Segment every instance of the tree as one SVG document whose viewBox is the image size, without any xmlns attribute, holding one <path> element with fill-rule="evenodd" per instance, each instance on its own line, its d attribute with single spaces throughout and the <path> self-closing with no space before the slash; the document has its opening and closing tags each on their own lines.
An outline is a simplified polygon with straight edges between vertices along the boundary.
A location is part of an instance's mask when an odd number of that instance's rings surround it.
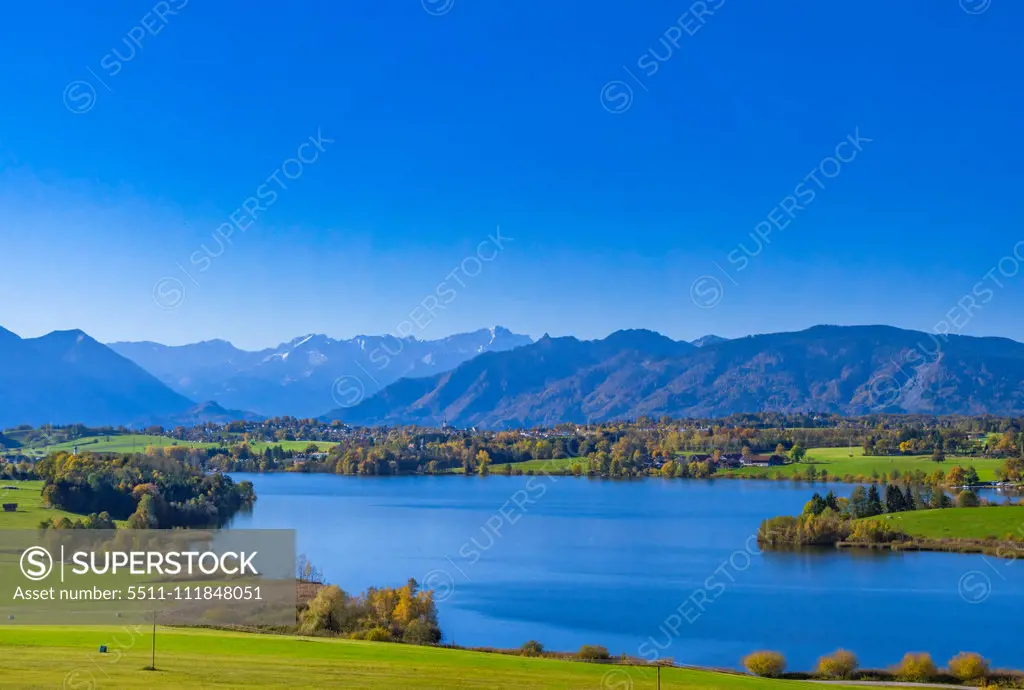
<svg viewBox="0 0 1024 690">
<path fill-rule="evenodd" d="M 869 517 L 868 491 L 863 485 L 859 485 L 852 492 L 849 502 L 849 512 L 852 518 Z"/>
<path fill-rule="evenodd" d="M 476 461 L 478 468 L 478 472 L 480 476 L 487 476 L 489 473 L 489 466 L 491 461 L 489 453 L 485 450 L 479 450 L 476 456 Z"/>
<path fill-rule="evenodd" d="M 908 483 L 904 488 L 904 510 L 910 511 L 915 510 L 917 506 L 913 492 L 910 485 Z"/>
<path fill-rule="evenodd" d="M 424 645 L 435 645 L 441 641 L 441 632 L 437 627 L 422 619 L 417 618 L 408 622 L 402 635 L 402 641 L 407 644 Z"/>
<path fill-rule="evenodd" d="M 792 448 L 790 452 L 790 458 L 795 462 L 799 462 L 803 460 L 806 455 L 806 451 L 800 444 L 795 444 Z"/>
<path fill-rule="evenodd" d="M 343 627 L 344 610 L 346 606 L 347 595 L 339 587 L 332 585 L 320 589 L 315 596 L 301 613 L 299 619 L 299 630 L 301 634 L 309 635 L 319 632 L 341 632 Z"/>
<path fill-rule="evenodd" d="M 523 656 L 540 656 L 543 652 L 544 648 L 542 644 L 535 640 L 529 640 L 521 646 L 520 651 Z"/>
<path fill-rule="evenodd" d="M 868 494 L 868 501 L 867 505 L 868 511 L 866 517 L 876 516 L 882 514 L 883 510 L 880 494 L 876 485 L 872 484 L 869 489 Z"/>
<path fill-rule="evenodd" d="M 902 512 L 905 508 L 904 502 L 905 500 L 902 492 L 897 485 L 890 484 L 886 486 L 885 495 L 885 500 L 886 512 L 893 513 Z"/>
<path fill-rule="evenodd" d="M 819 493 L 815 492 L 812 497 L 807 503 L 803 511 L 804 515 L 820 515 L 827 507 L 826 501 Z"/>
<path fill-rule="evenodd" d="M 858 667 L 859 663 L 857 657 L 850 651 L 839 649 L 832 654 L 827 656 L 820 657 L 815 671 L 815 675 L 821 678 L 828 679 L 849 679 Z"/>
<path fill-rule="evenodd" d="M 947 485 L 951 487 L 958 487 L 966 485 L 966 473 L 960 465 L 956 465 L 951 468 L 946 476 Z"/>
<path fill-rule="evenodd" d="M 780 676 L 784 672 L 786 664 L 785 659 L 781 653 L 770 651 L 756 651 L 744 657 L 743 662 L 744 667 L 751 673 L 758 676 L 771 678 Z"/>
<path fill-rule="evenodd" d="M 937 673 L 937 669 L 929 654 L 925 653 L 907 653 L 896 670 L 896 675 L 899 680 L 909 682 L 916 682 L 918 683 L 930 681 Z"/>
<path fill-rule="evenodd" d="M 949 660 L 948 667 L 952 675 L 965 682 L 981 680 L 985 679 L 988 674 L 989 668 L 989 662 L 978 654 L 967 652 L 961 652 Z"/>
<path fill-rule="evenodd" d="M 975 507 L 980 506 L 980 501 L 978 496 L 972 490 L 962 490 L 957 496 L 955 505 L 960 508 Z"/>
<path fill-rule="evenodd" d="M 932 461 L 939 463 L 944 462 L 946 458 L 943 449 L 941 445 L 937 445 L 934 450 L 932 454 Z"/>
<path fill-rule="evenodd" d="M 590 661 L 597 661 L 610 659 L 610 655 L 606 647 L 597 645 L 585 645 L 581 646 L 576 655 L 578 659 Z"/>
<path fill-rule="evenodd" d="M 784 445 L 780 441 L 777 445 L 774 453 L 775 455 L 784 456 L 786 453 Z"/>
</svg>

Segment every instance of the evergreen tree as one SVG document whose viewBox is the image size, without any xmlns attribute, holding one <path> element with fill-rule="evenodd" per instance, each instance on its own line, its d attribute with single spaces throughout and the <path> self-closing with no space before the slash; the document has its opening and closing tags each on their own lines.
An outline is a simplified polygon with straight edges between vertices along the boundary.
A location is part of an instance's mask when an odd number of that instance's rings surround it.
<svg viewBox="0 0 1024 690">
<path fill-rule="evenodd" d="M 904 487 L 904 510 L 915 510 L 917 506 L 916 505 L 916 501 L 914 496 L 910 485 L 909 484 Z"/>
<path fill-rule="evenodd" d="M 855 488 L 850 497 L 849 510 L 851 516 L 855 518 L 860 518 L 869 516 L 868 494 L 867 490 L 862 484 Z"/>
<path fill-rule="evenodd" d="M 914 484 L 912 497 L 914 509 L 920 510 L 927 507 L 927 503 L 922 496 L 919 484 Z"/>
<path fill-rule="evenodd" d="M 904 509 L 904 497 L 902 492 L 897 485 L 887 484 L 885 492 L 885 498 L 886 512 L 891 513 L 902 512 Z"/>
<path fill-rule="evenodd" d="M 880 494 L 876 484 L 872 484 L 868 490 L 867 507 L 866 517 L 872 517 L 882 514 L 883 510 Z"/>
<path fill-rule="evenodd" d="M 815 492 L 809 502 L 805 506 L 804 513 L 807 514 L 820 515 L 828 507 L 826 501 L 819 493 Z"/>
</svg>

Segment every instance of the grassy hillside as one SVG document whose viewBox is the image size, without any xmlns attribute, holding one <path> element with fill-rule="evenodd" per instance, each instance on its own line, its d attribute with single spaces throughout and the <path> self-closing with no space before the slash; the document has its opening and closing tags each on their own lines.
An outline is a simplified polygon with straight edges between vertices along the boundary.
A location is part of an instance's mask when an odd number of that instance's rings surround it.
<svg viewBox="0 0 1024 690">
<path fill-rule="evenodd" d="M 41 493 L 43 481 L 10 481 L 0 480 L 0 491 L 1 503 L 18 503 L 18 508 L 16 512 L 0 512 L 0 529 L 36 529 L 42 520 L 66 516 L 73 520 L 81 516 L 55 509 L 45 508 L 42 505 Z"/>
<path fill-rule="evenodd" d="M 8 449 L 7 453 L 17 452 L 41 456 L 49 452 L 63 451 L 72 452 L 77 447 L 80 452 L 143 452 L 147 446 L 164 447 L 175 446 L 208 448 L 213 447 L 227 447 L 241 443 L 241 436 L 235 437 L 222 443 L 216 443 L 181 441 L 164 436 L 140 434 L 127 434 L 125 435 L 104 435 L 80 438 L 76 440 L 50 444 L 35 442 L 19 448 Z M 276 441 L 271 443 L 253 443 L 250 447 L 255 453 L 262 453 L 266 447 L 279 445 L 285 450 L 302 451 L 311 443 L 315 443 L 322 452 L 337 444 L 333 442 L 289 441 Z M 19 432 L 14 432 L 8 435 L 13 439 Z"/>
<path fill-rule="evenodd" d="M 536 474 L 541 474 L 547 472 L 556 472 L 571 469 L 572 465 L 583 462 L 583 468 L 587 467 L 585 459 L 577 458 L 563 458 L 556 459 L 531 460 L 511 463 L 512 467 L 518 471 L 524 472 L 532 471 Z M 489 465 L 491 474 L 501 475 L 505 464 L 500 462 Z M 458 467 L 447 470 L 451 474 L 462 474 L 464 468 Z"/>
<path fill-rule="evenodd" d="M 63 451 L 72 452 L 77 445 L 80 452 L 142 452 L 149 446 L 164 447 L 178 445 L 188 447 L 208 447 L 216 444 L 187 442 L 156 435 L 136 434 L 127 435 L 93 436 L 49 445 L 37 443 L 21 448 L 8 450 L 41 456 L 49 452 Z"/>
<path fill-rule="evenodd" d="M 875 518 L 889 521 L 909 536 L 932 538 L 984 539 L 990 537 L 1002 539 L 1011 533 L 1017 538 L 1024 537 L 1024 506 L 1015 505 L 972 508 L 958 508 L 905 512 Z"/>
<path fill-rule="evenodd" d="M 321 688 L 330 687 L 387 689 L 404 688 L 468 690 L 560 688 L 564 689 L 632 688 L 639 690 L 656 687 L 654 670 L 529 658 L 393 644 L 180 629 L 158 629 L 156 672 L 142 670 L 150 661 L 150 630 L 133 631 L 111 628 L 43 628 L 7 627 L 0 629 L 0 658 L 4 659 L 1 684 L 6 687 L 215 688 L 247 689 L 264 687 Z M 739 675 L 675 669 L 662 669 L 662 689 L 694 688 L 808 690 L 822 686 L 806 682 L 765 680 Z M 108 655 L 96 652 L 100 644 L 108 644 Z"/>
<path fill-rule="evenodd" d="M 966 468 L 969 464 L 975 467 L 982 481 L 995 481 L 995 469 L 1001 464 L 1001 460 L 990 458 L 973 458 L 949 457 L 945 462 L 939 463 L 932 461 L 930 455 L 910 456 L 864 456 L 862 447 L 851 448 L 817 448 L 808 450 L 804 462 L 779 467 L 763 468 L 744 468 L 733 471 L 739 476 L 775 476 L 775 472 L 781 472 L 783 476 L 790 476 L 798 471 L 806 475 L 809 468 L 813 467 L 818 471 L 827 470 L 829 474 L 842 476 L 846 474 L 870 476 L 876 471 L 879 475 L 897 470 L 901 473 L 912 472 L 918 470 L 931 474 L 938 468 L 946 472 L 956 464 Z"/>
</svg>

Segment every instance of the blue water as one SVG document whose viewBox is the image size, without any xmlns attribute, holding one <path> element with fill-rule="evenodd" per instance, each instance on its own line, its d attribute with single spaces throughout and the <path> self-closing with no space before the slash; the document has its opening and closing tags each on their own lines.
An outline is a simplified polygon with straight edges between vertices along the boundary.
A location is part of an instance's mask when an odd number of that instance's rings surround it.
<svg viewBox="0 0 1024 690">
<path fill-rule="evenodd" d="M 880 667 L 895 663 L 907 651 L 929 651 L 940 664 L 959 651 L 980 651 L 997 666 L 1024 667 L 1024 650 L 1013 633 L 1024 610 L 1024 567 L 1012 561 L 974 555 L 848 551 L 758 552 L 753 537 L 762 518 L 797 512 L 820 485 L 732 480 L 648 480 L 625 482 L 557 477 L 425 477 L 363 478 L 299 474 L 237 475 L 254 483 L 258 498 L 253 513 L 235 517 L 232 528 L 296 528 L 299 546 L 331 581 L 352 592 L 379 585 L 400 585 L 411 577 L 436 590 L 445 641 L 471 646 L 517 647 L 532 638 L 551 649 L 570 650 L 587 643 L 647 658 L 673 658 L 676 662 L 734 668 L 745 653 L 762 648 L 781 650 L 792 668 L 809 668 L 819 656 L 840 647 L 855 651 L 863 666 Z M 837 494 L 847 495 L 852 487 L 836 484 Z"/>
</svg>

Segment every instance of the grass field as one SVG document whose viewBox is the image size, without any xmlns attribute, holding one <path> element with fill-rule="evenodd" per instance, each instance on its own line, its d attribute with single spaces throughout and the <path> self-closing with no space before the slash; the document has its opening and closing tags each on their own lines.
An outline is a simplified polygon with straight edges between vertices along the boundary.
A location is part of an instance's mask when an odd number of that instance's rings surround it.
<svg viewBox="0 0 1024 690">
<path fill-rule="evenodd" d="M 254 688 L 258 687 L 395 689 L 404 688 L 470 690 L 503 688 L 519 690 L 549 688 L 591 690 L 628 687 L 639 690 L 656 688 L 655 670 L 382 643 L 247 634 L 205 630 L 157 628 L 156 672 L 143 670 L 150 662 L 150 630 L 57 627 L 51 628 L 7 627 L 0 629 L 0 658 L 4 659 L 0 686 L 30 688 Z M 665 690 L 689 688 L 808 690 L 822 686 L 807 682 L 764 680 L 743 675 L 663 668 L 660 683 Z M 108 654 L 97 653 L 101 644 L 108 645 Z"/>
<path fill-rule="evenodd" d="M 1024 536 L 1024 507 L 1015 505 L 972 508 L 956 508 L 937 510 L 914 511 L 872 518 L 886 520 L 910 536 L 930 538 L 943 538 L 984 539 L 990 537 L 1002 538 L 1011 533 L 1017 538 Z"/>
<path fill-rule="evenodd" d="M 0 512 L 0 529 L 36 529 L 42 520 L 67 516 L 73 520 L 82 516 L 63 511 L 43 507 L 41 497 L 42 481 L 12 481 L 0 480 L 0 487 L 17 487 L 12 489 L 0 488 L 1 503 L 18 503 L 18 508 L 16 512 Z"/>
<path fill-rule="evenodd" d="M 536 474 L 540 474 L 546 471 L 558 471 L 570 469 L 573 464 L 581 461 L 580 458 L 563 458 L 560 459 L 533 460 L 511 463 L 513 468 L 524 473 L 528 471 L 532 471 Z M 490 468 L 491 474 L 502 475 L 505 463 L 491 463 Z M 448 469 L 448 474 L 463 474 L 463 468 L 459 467 Z"/>
<path fill-rule="evenodd" d="M 186 447 L 209 447 L 217 444 L 180 441 L 163 436 L 138 434 L 120 435 L 86 437 L 53 445 L 38 445 L 8 450 L 15 452 L 30 453 L 41 456 L 49 452 L 66 451 L 73 452 L 76 446 L 80 452 L 142 452 L 149 446 L 164 447 L 178 445 Z"/>
<path fill-rule="evenodd" d="M 143 452 L 147 446 L 164 447 L 175 446 L 203 448 L 216 447 L 229 447 L 241 442 L 240 438 L 218 443 L 182 441 L 164 436 L 140 434 L 95 436 L 49 445 L 34 445 L 13 449 L 7 449 L 7 453 L 20 453 L 43 456 L 49 452 L 63 451 L 72 452 L 77 447 L 80 452 Z M 302 451 L 311 443 L 315 443 L 322 452 L 337 444 L 333 442 L 288 441 L 277 441 L 270 443 L 254 443 L 249 446 L 255 453 L 262 453 L 266 447 L 279 445 L 285 450 Z"/>
<path fill-rule="evenodd" d="M 338 444 L 335 442 L 311 441 L 276 441 L 269 443 L 260 442 L 250 444 L 250 449 L 255 453 L 262 453 L 265 448 L 273 446 L 281 446 L 284 451 L 303 451 L 311 443 L 316 444 L 320 451 L 326 451 Z"/>
<path fill-rule="evenodd" d="M 804 462 L 779 467 L 759 468 L 742 468 L 734 471 L 737 476 L 774 476 L 778 471 L 784 476 L 790 476 L 798 471 L 806 475 L 808 468 L 813 467 L 818 471 L 827 470 L 829 474 L 842 476 L 847 474 L 871 477 L 873 472 L 881 474 L 898 470 L 903 473 L 921 470 L 929 474 L 938 469 L 948 472 L 955 464 L 965 468 L 970 465 L 975 467 L 982 482 L 995 480 L 995 471 L 1002 461 L 998 459 L 949 457 L 945 462 L 939 463 L 933 462 L 930 455 L 910 456 L 864 456 L 862 447 L 850 448 L 817 448 L 808 450 Z"/>
</svg>

